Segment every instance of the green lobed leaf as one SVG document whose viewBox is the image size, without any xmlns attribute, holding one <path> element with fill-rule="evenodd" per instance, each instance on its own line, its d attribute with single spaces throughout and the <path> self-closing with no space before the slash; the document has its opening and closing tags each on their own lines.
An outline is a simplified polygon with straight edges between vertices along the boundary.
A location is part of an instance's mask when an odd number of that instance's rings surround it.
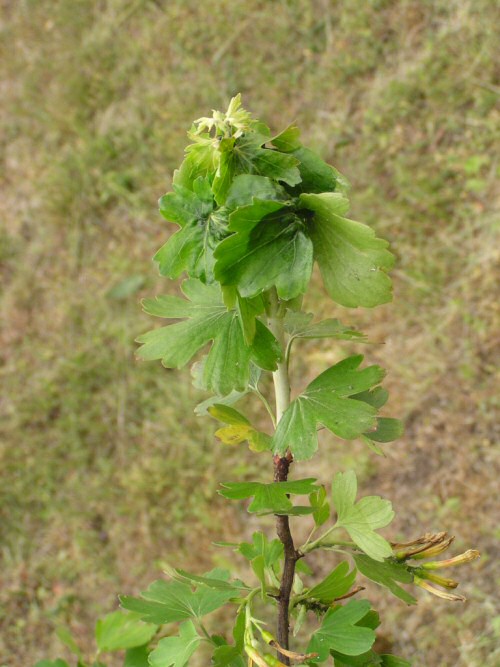
<svg viewBox="0 0 500 667">
<path fill-rule="evenodd" d="M 337 178 L 336 171 L 313 151 L 307 148 L 300 146 L 290 153 L 299 161 L 298 167 L 301 179 L 300 183 L 293 189 L 296 194 L 303 193 L 319 193 L 332 192 L 336 190 L 337 182 Z"/>
<path fill-rule="evenodd" d="M 332 500 L 338 516 L 336 526 L 345 528 L 358 547 L 374 560 L 381 561 L 392 555 L 392 549 L 389 543 L 375 531 L 388 525 L 394 517 L 391 502 L 376 496 L 366 496 L 356 503 L 357 487 L 357 480 L 354 471 L 349 471 L 344 473 L 337 473 L 332 483 Z"/>
<path fill-rule="evenodd" d="M 325 604 L 329 604 L 338 598 L 346 594 L 351 588 L 356 578 L 356 570 L 349 571 L 349 565 L 346 561 L 342 561 L 323 581 L 310 589 L 307 593 L 307 597 L 315 599 Z"/>
<path fill-rule="evenodd" d="M 372 441 L 385 443 L 386 442 L 391 442 L 402 436 L 404 431 L 403 423 L 398 419 L 382 417 L 383 418 L 377 418 L 377 424 L 375 429 L 364 433 L 364 435 Z"/>
<path fill-rule="evenodd" d="M 362 370 L 357 370 L 363 358 L 360 354 L 346 358 L 323 373 L 310 383 L 304 392 L 292 402 L 281 418 L 273 438 L 273 452 L 282 455 L 289 447 L 296 460 L 309 459 L 318 448 L 317 425 L 321 424 L 338 436 L 348 440 L 356 438 L 375 424 L 376 409 L 362 401 L 355 400 L 351 397 L 374 386 L 382 380 L 385 372 L 378 366 L 371 366 Z"/>
<path fill-rule="evenodd" d="M 137 613 L 144 621 L 159 624 L 181 621 L 191 618 L 200 618 L 221 607 L 238 594 L 236 589 L 214 589 L 205 585 L 196 585 L 194 591 L 191 585 L 175 581 L 169 582 L 162 580 L 156 580 L 142 593 L 140 598 L 128 596 L 121 596 L 120 601 L 123 608 Z M 204 576 L 214 579 L 229 580 L 229 573 L 224 570 L 215 569 Z"/>
<path fill-rule="evenodd" d="M 277 135 L 268 140 L 270 143 L 282 152 L 288 153 L 294 151 L 295 151 L 301 147 L 300 136 L 300 132 L 299 128 L 293 125 L 290 125 Z"/>
<path fill-rule="evenodd" d="M 144 646 L 136 647 L 130 649 L 126 651 L 124 664 L 123 667 L 149 667 L 149 663 L 148 658 L 150 652 L 147 645 Z"/>
<path fill-rule="evenodd" d="M 215 252 L 216 263 L 214 271 L 216 279 L 223 285 L 234 285 L 243 297 L 253 297 L 275 286 L 280 297 L 286 300 L 292 299 L 306 291 L 311 275 L 313 263 L 313 245 L 303 221 L 294 213 L 277 213 L 263 218 L 254 227 L 246 226 L 220 243 Z M 254 213 L 255 217 L 260 216 L 263 205 L 261 201 L 254 205 L 259 207 L 259 213 Z M 234 229 L 235 222 L 234 213 L 230 220 L 230 226 Z M 238 217 L 238 227 L 242 223 Z M 271 205 L 278 202 L 266 202 Z"/>
<path fill-rule="evenodd" d="M 252 426 L 248 419 L 232 407 L 221 404 L 215 404 L 207 409 L 211 416 L 229 425 L 228 426 L 218 429 L 215 434 L 224 444 L 237 445 L 247 441 L 251 450 L 257 452 L 269 450 L 271 446 L 271 437 L 268 435 L 259 431 Z"/>
<path fill-rule="evenodd" d="M 263 558 L 265 566 L 270 568 L 277 563 L 282 558 L 284 549 L 283 545 L 279 539 L 274 539 L 270 541 L 267 538 L 262 532 L 258 531 L 253 534 L 252 539 L 252 543 L 243 542 L 238 545 L 238 550 L 244 557 L 250 561 L 259 556 Z"/>
<path fill-rule="evenodd" d="M 235 646 L 227 645 L 216 647 L 212 657 L 212 667 L 246 667 L 248 663 L 239 650 Z"/>
<path fill-rule="evenodd" d="M 213 194 L 207 179 L 197 178 L 193 185 L 193 190 L 174 184 L 174 191 L 163 196 L 159 201 L 160 211 L 166 219 L 179 225 L 181 229 L 172 235 L 156 254 L 153 259 L 157 263 L 161 274 L 172 279 L 178 278 L 184 270 L 192 277 L 199 278 L 204 281 L 213 281 L 213 252 L 218 242 L 227 235 L 228 213 L 222 209 L 214 210 Z"/>
<path fill-rule="evenodd" d="M 230 187 L 235 177 L 241 174 L 254 174 L 268 177 L 292 186 L 300 182 L 300 174 L 297 168 L 298 160 L 291 155 L 274 150 L 262 148 L 268 137 L 256 132 L 248 132 L 243 136 L 233 139 L 223 139 L 219 145 L 220 157 L 217 172 L 213 182 L 213 192 L 216 200 L 219 205 L 225 204 Z"/>
<path fill-rule="evenodd" d="M 310 505 L 314 508 L 313 517 L 316 526 L 321 526 L 326 522 L 330 515 L 330 506 L 327 497 L 325 486 L 320 486 L 318 490 L 310 494 L 309 499 Z"/>
<path fill-rule="evenodd" d="M 211 341 L 214 341 L 203 366 L 203 379 L 205 387 L 220 395 L 228 395 L 232 390 L 243 391 L 247 389 L 250 379 L 250 365 L 252 361 L 269 370 L 274 370 L 280 355 L 280 348 L 275 338 L 261 322 L 257 320 L 254 340 L 251 346 L 245 343 L 241 322 L 236 311 L 228 311 L 223 303 L 220 288 L 216 285 L 207 285 L 195 280 L 185 280 L 181 288 L 190 301 L 184 301 L 176 297 L 164 297 L 144 301 L 144 311 L 165 318 L 186 318 L 181 322 L 153 330 L 139 337 L 136 341 L 142 344 L 137 353 L 142 360 L 161 359 L 164 366 L 171 368 L 180 368 L 189 362 L 198 351 Z"/>
<path fill-rule="evenodd" d="M 313 241 L 315 258 L 318 262 L 325 286 L 332 299 L 342 305 L 349 307 L 373 307 L 390 301 L 392 297 L 391 281 L 387 273 L 393 267 L 394 257 L 387 249 L 388 244 L 385 240 L 379 239 L 370 227 L 343 217 L 347 210 L 348 202 L 340 193 L 324 193 L 322 194 L 302 194 L 300 200 L 305 207 L 314 212 L 310 235 Z"/>
<path fill-rule="evenodd" d="M 225 206 L 232 210 L 247 206 L 252 205 L 255 199 L 262 200 L 284 200 L 288 198 L 285 190 L 280 184 L 270 178 L 258 175 L 242 174 L 234 178 L 228 191 Z"/>
<path fill-rule="evenodd" d="M 365 334 L 349 327 L 344 326 L 338 319 L 328 319 L 315 323 L 311 323 L 314 314 L 288 310 L 286 315 L 284 324 L 287 332 L 293 338 L 315 339 L 330 338 L 341 340 L 351 340 L 359 342 L 366 342 L 367 338 Z"/>
<path fill-rule="evenodd" d="M 114 651 L 132 648 L 146 644 L 150 641 L 157 631 L 157 626 L 152 624 L 144 623 L 136 614 L 128 614 L 121 611 L 117 611 L 106 615 L 101 619 L 97 619 L 95 630 L 95 636 L 97 647 L 102 651 Z"/>
<path fill-rule="evenodd" d="M 165 571 L 169 576 L 177 581 L 191 585 L 196 586 L 202 585 L 210 588 L 227 591 L 232 591 L 233 596 L 237 596 L 241 590 L 250 588 L 240 580 L 228 581 L 228 574 L 226 570 L 217 570 L 224 578 L 213 576 L 200 576 L 189 573 L 181 568 L 176 568 L 166 567 Z"/>
<path fill-rule="evenodd" d="M 223 483 L 219 494 L 228 499 L 239 499 L 254 498 L 248 507 L 249 512 L 262 514 L 271 513 L 286 515 L 293 515 L 308 514 L 314 512 L 313 508 L 307 507 L 295 507 L 289 498 L 289 494 L 302 495 L 308 495 L 316 489 L 314 477 L 302 480 L 265 484 L 257 482 L 235 483 Z"/>
<path fill-rule="evenodd" d="M 151 667 L 184 667 L 199 646 L 201 638 L 197 633 L 192 621 L 188 621 L 180 626 L 178 636 L 164 638 L 160 640 L 156 649 L 149 654 L 149 663 Z"/>
<path fill-rule="evenodd" d="M 306 652 L 318 652 L 318 657 L 311 660 L 311 662 L 323 662 L 329 657 L 331 651 L 337 651 L 344 654 L 356 656 L 367 652 L 372 646 L 375 640 L 375 632 L 370 628 L 356 625 L 370 610 L 370 604 L 366 601 L 351 600 L 345 605 L 329 610 L 323 619 L 321 626 L 312 636 Z"/>
<path fill-rule="evenodd" d="M 416 604 L 416 599 L 396 582 L 409 584 L 413 582 L 413 576 L 405 566 L 404 564 L 389 560 L 380 561 L 371 559 L 369 556 L 362 554 L 354 554 L 355 563 L 360 573 L 372 581 L 390 590 L 393 595 L 410 605 Z"/>
</svg>

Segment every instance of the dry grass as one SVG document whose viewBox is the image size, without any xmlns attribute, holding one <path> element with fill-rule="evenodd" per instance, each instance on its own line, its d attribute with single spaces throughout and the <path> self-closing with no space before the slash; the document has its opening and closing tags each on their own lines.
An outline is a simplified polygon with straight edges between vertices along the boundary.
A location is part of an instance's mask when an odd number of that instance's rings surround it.
<svg viewBox="0 0 500 667">
<path fill-rule="evenodd" d="M 158 572 L 160 560 L 180 561 L 198 571 L 229 556 L 209 549 L 211 540 L 251 534 L 254 524 L 239 507 L 227 507 L 215 494 L 217 480 L 268 474 L 269 461 L 234 454 L 220 456 L 210 427 L 191 416 L 198 395 L 187 384 L 188 375 L 133 361 L 133 338 L 149 325 L 136 304 L 141 295 L 172 288 L 158 281 L 148 260 L 168 233 L 156 212 L 156 198 L 167 189 L 171 170 L 179 163 L 187 124 L 241 90 L 246 105 L 276 128 L 296 119 L 310 143 L 353 182 L 353 214 L 392 240 L 398 258 L 394 304 L 366 313 L 340 311 L 327 303 L 317 282 L 309 305 L 363 326 L 372 339 L 386 343 L 368 348 L 367 357 L 390 368 L 391 412 L 407 419 L 407 435 L 381 461 L 359 447 L 328 441 L 310 468 L 324 480 L 340 466 L 355 465 L 366 485 L 393 498 L 399 514 L 396 530 L 411 537 L 427 529 L 447 529 L 457 535 L 457 549 L 471 545 L 483 551 L 483 559 L 464 575 L 469 604 L 458 609 L 423 596 L 416 613 L 374 591 L 378 605 L 385 610 L 383 638 L 418 667 L 494 667 L 499 664 L 500 615 L 494 590 L 498 582 L 498 397 L 499 306 L 498 163 L 500 71 L 495 29 L 500 17 L 494 0 L 375 0 L 347 3 L 324 0 L 253 1 L 131 0 L 3 0 L 0 24 L 0 54 L 2 65 L 0 245 L 1 307 L 0 506 L 2 537 L 0 665 L 28 667 L 44 655 L 65 655 L 53 628 L 68 622 L 83 646 L 89 645 L 94 616 L 115 607 L 116 592 L 135 592 Z M 338 357 L 342 350 L 305 344 L 295 370 L 298 382 Z M 115 299 L 110 289 L 131 277 L 129 293 Z"/>
</svg>

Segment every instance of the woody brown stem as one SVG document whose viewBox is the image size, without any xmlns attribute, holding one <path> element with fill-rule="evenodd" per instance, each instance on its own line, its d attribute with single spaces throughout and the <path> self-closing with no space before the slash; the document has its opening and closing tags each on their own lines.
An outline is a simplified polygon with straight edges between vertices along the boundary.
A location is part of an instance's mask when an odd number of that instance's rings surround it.
<svg viewBox="0 0 500 667">
<path fill-rule="evenodd" d="M 276 526 L 277 534 L 284 547 L 284 565 L 279 594 L 278 599 L 278 623 L 277 632 L 278 644 L 283 648 L 289 650 L 289 612 L 290 598 L 294 579 L 296 562 L 301 556 L 295 548 L 289 524 L 289 517 L 285 515 L 276 516 Z M 280 482 L 287 481 L 289 468 L 293 458 L 289 455 L 282 457 L 275 457 L 274 464 L 274 482 Z M 278 658 L 286 665 L 290 665 L 290 660 L 288 656 L 281 653 L 278 648 Z"/>
</svg>

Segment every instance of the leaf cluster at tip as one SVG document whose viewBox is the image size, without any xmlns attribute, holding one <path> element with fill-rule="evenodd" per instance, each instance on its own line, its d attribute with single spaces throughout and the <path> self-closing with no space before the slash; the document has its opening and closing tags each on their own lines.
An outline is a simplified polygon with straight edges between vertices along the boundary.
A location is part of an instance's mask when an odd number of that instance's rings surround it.
<svg viewBox="0 0 500 667">
<path fill-rule="evenodd" d="M 175 297 L 162 297 L 144 302 L 145 312 L 170 319 L 180 318 L 184 321 L 144 334 L 138 340 L 142 345 L 138 353 L 142 359 L 161 359 L 166 367 L 182 367 L 211 340 L 214 344 L 206 359 L 203 387 L 223 396 L 247 388 L 252 365 L 264 370 L 274 370 L 280 359 L 276 343 L 263 322 L 269 292 L 275 291 L 291 313 L 300 309 L 299 301 L 308 288 L 314 263 L 318 263 L 326 290 L 334 301 L 346 307 L 373 307 L 391 299 L 391 283 L 387 273 L 394 263 L 387 242 L 377 237 L 372 229 L 348 218 L 347 181 L 339 172 L 302 144 L 298 128 L 292 125 L 274 136 L 266 126 L 241 107 L 241 96 L 235 96 L 225 113 L 215 111 L 212 117 L 197 119 L 189 132 L 190 143 L 181 166 L 174 173 L 172 191 L 161 197 L 159 204 L 162 216 L 179 227 L 154 256 L 161 274 L 172 279 L 187 276 L 184 291 L 191 304 L 183 304 Z M 321 328 L 310 327 L 303 337 L 328 336 L 355 340 L 356 333 L 331 320 Z"/>
</svg>

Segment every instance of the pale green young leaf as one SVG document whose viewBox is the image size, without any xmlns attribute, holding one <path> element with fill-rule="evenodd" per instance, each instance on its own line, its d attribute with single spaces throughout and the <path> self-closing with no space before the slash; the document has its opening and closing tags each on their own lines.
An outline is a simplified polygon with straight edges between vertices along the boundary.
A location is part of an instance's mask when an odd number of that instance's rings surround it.
<svg viewBox="0 0 500 667">
<path fill-rule="evenodd" d="M 164 571 L 174 580 L 193 586 L 204 586 L 219 590 L 232 591 L 233 595 L 237 596 L 240 590 L 249 588 L 242 582 L 238 580 L 228 581 L 228 572 L 225 570 L 214 570 L 215 573 L 219 572 L 221 576 L 202 576 L 192 574 L 180 568 L 174 568 L 167 566 Z"/>
<path fill-rule="evenodd" d="M 323 373 L 310 383 L 304 392 L 292 402 L 280 420 L 273 439 L 273 451 L 282 455 L 289 447 L 297 460 L 309 459 L 318 448 L 317 425 L 321 424 L 340 437 L 348 440 L 356 438 L 375 424 L 376 409 L 362 401 L 355 400 L 351 397 L 376 385 L 383 379 L 384 372 L 379 366 L 371 366 L 361 370 L 357 369 L 364 357 L 357 355 L 345 359 Z"/>
<path fill-rule="evenodd" d="M 357 481 L 354 471 L 349 471 L 345 473 L 337 473 L 332 483 L 332 500 L 337 513 L 337 527 L 344 527 L 358 547 L 374 560 L 381 561 L 393 554 L 390 544 L 380 535 L 374 531 L 388 525 L 394 517 L 391 502 L 376 496 L 367 496 L 355 503 L 357 492 Z"/>
<path fill-rule="evenodd" d="M 272 513 L 286 515 L 293 515 L 308 514 L 314 511 L 312 507 L 294 507 L 289 497 L 290 494 L 297 495 L 308 495 L 316 489 L 315 479 L 311 478 L 289 482 L 277 482 L 266 484 L 257 482 L 235 483 L 223 483 L 219 494 L 228 499 L 239 499 L 254 498 L 248 507 L 248 511 L 261 514 Z"/>
<path fill-rule="evenodd" d="M 391 593 L 406 603 L 410 605 L 416 604 L 416 599 L 396 582 L 408 584 L 413 583 L 413 576 L 405 566 L 404 564 L 389 560 L 380 561 L 371 559 L 369 556 L 362 554 L 355 554 L 354 557 L 356 565 L 360 573 L 372 581 L 389 589 Z"/>
<path fill-rule="evenodd" d="M 145 623 L 136 615 L 117 611 L 106 615 L 101 619 L 97 619 L 95 630 L 95 636 L 97 647 L 102 651 L 114 651 L 132 648 L 143 645 L 148 643 L 155 634 L 157 630 L 157 626 L 153 624 Z"/>
<path fill-rule="evenodd" d="M 375 640 L 375 632 L 370 628 L 356 625 L 368 612 L 370 608 L 369 602 L 364 601 L 351 600 L 346 605 L 337 607 L 328 611 L 324 617 L 321 627 L 314 633 L 306 651 L 318 653 L 318 657 L 311 660 L 311 662 L 324 662 L 329 656 L 331 651 L 336 651 L 349 655 L 361 655 L 371 648 Z"/>
<path fill-rule="evenodd" d="M 209 414 L 216 419 L 228 425 L 250 425 L 250 421 L 236 409 L 224 404 L 213 404 L 208 410 Z"/>
<path fill-rule="evenodd" d="M 237 445 L 247 441 L 251 450 L 257 452 L 269 450 L 271 445 L 271 437 L 266 434 L 261 432 L 254 428 L 246 417 L 233 408 L 220 404 L 215 404 L 208 408 L 208 412 L 215 418 L 229 425 L 217 430 L 215 436 L 221 440 L 224 444 L 233 445 Z"/>
<path fill-rule="evenodd" d="M 390 301 L 392 297 L 391 281 L 387 273 L 393 267 L 394 257 L 389 251 L 387 242 L 376 237 L 374 232 L 370 227 L 343 217 L 347 210 L 347 201 L 342 195 L 333 193 L 302 194 L 300 200 L 305 207 L 314 212 L 310 233 L 314 244 L 315 258 L 318 262 L 325 286 L 333 300 L 347 307 L 373 307 Z"/>
<path fill-rule="evenodd" d="M 185 666 L 200 644 L 201 638 L 197 633 L 192 621 L 188 621 L 180 626 L 178 636 L 168 637 L 161 639 L 156 649 L 149 654 L 149 663 L 151 667 L 185 667 Z"/>
<path fill-rule="evenodd" d="M 258 556 L 262 556 L 264 561 L 265 567 L 271 568 L 282 558 L 284 549 L 283 545 L 280 540 L 276 539 L 269 541 L 265 535 L 260 531 L 254 533 L 252 537 L 252 543 L 243 542 L 238 545 L 238 550 L 249 562 Z"/>
<path fill-rule="evenodd" d="M 285 319 L 285 328 L 287 332 L 293 338 L 315 339 L 330 338 L 341 340 L 351 340 L 359 342 L 366 342 L 367 338 L 365 334 L 352 328 L 344 326 L 338 319 L 328 319 L 314 323 L 311 321 L 314 314 L 288 310 Z"/>
<path fill-rule="evenodd" d="M 324 486 L 320 486 L 317 491 L 313 492 L 309 497 L 309 501 L 314 510 L 313 515 L 312 514 L 316 526 L 321 526 L 326 522 L 330 515 L 330 506 L 327 497 L 326 491 Z"/>
<path fill-rule="evenodd" d="M 157 624 L 161 624 L 201 617 L 217 609 L 227 603 L 231 598 L 235 597 L 235 589 L 214 589 L 205 585 L 197 585 L 194 591 L 191 585 L 186 584 L 175 581 L 167 582 L 163 580 L 156 580 L 142 593 L 140 598 L 125 596 L 120 597 L 120 601 L 123 608 L 135 612 L 145 621 Z M 229 579 L 229 572 L 216 569 L 204 575 L 210 578 Z"/>
<path fill-rule="evenodd" d="M 349 565 L 346 561 L 342 561 L 324 580 L 312 588 L 307 593 L 307 597 L 315 599 L 325 604 L 329 604 L 338 598 L 346 594 L 351 588 L 356 578 L 356 570 L 349 571 Z"/>
</svg>

